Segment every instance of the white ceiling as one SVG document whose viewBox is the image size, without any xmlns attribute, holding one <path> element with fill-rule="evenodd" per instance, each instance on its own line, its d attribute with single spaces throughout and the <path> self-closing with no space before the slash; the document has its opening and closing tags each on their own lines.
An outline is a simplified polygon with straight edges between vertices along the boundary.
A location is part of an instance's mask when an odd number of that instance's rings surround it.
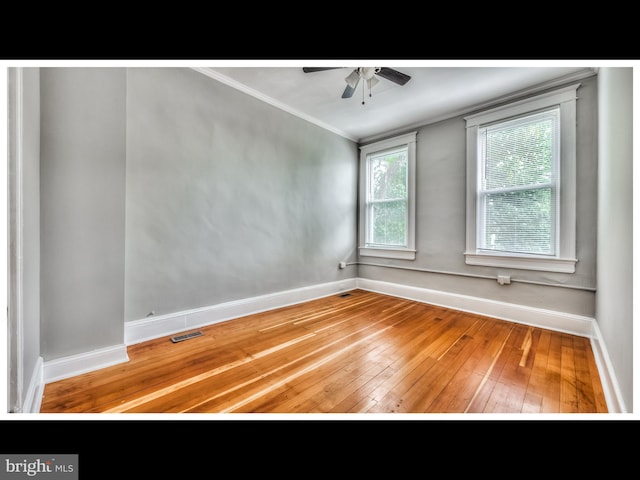
<svg viewBox="0 0 640 480">
<path fill-rule="evenodd" d="M 536 65 L 518 64 L 514 66 L 506 65 L 439 66 L 405 65 L 386 62 L 380 65 L 370 62 L 346 66 L 341 62 L 326 61 L 321 64 L 301 61 L 299 65 L 275 66 L 218 66 L 195 69 L 203 73 L 352 140 L 363 142 L 458 115 L 464 114 L 509 98 L 570 81 L 574 81 L 596 74 L 595 66 L 570 64 Z M 403 87 L 378 76 L 379 82 L 373 89 L 371 98 L 366 91 L 363 102 L 362 81 L 352 97 L 347 99 L 340 98 L 346 86 L 345 77 L 357 66 L 381 66 L 393 68 L 412 77 Z M 302 66 L 342 67 L 336 69 L 310 73 L 303 73 Z"/>
</svg>

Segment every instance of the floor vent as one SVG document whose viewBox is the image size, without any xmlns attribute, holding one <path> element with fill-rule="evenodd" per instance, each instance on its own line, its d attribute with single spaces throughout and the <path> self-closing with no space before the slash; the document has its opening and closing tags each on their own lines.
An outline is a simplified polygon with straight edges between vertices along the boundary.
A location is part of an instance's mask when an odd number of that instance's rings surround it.
<svg viewBox="0 0 640 480">
<path fill-rule="evenodd" d="M 343 298 L 346 297 L 347 297 L 351 295 L 350 293 L 344 293 L 339 296 Z"/>
<path fill-rule="evenodd" d="M 194 332 L 193 332 L 176 336 L 172 337 L 171 336 L 171 341 L 174 343 L 180 342 L 192 338 L 197 337 L 202 335 L 202 332 L 198 331 Z"/>
</svg>

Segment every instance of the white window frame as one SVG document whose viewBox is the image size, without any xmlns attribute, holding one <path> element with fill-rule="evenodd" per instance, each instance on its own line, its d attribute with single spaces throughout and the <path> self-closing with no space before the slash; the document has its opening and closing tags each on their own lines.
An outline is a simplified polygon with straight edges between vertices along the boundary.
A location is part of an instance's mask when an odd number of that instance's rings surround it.
<svg viewBox="0 0 640 480">
<path fill-rule="evenodd" d="M 359 249 L 359 255 L 366 256 L 410 260 L 415 260 L 416 253 L 415 244 L 415 179 L 416 157 L 416 140 L 417 132 L 412 132 L 360 147 L 360 189 L 359 236 L 360 240 Z M 408 158 L 407 184 L 408 192 L 407 244 L 405 247 L 374 245 L 367 243 L 367 232 L 369 228 L 368 201 L 368 157 L 373 154 L 407 146 Z"/>
<path fill-rule="evenodd" d="M 466 239 L 465 264 L 472 265 L 568 273 L 575 273 L 576 255 L 576 112 L 577 89 L 581 84 L 574 84 L 569 86 L 465 117 L 467 137 L 467 186 Z M 540 255 L 512 254 L 501 252 L 493 252 L 478 249 L 479 219 L 479 205 L 478 196 L 480 175 L 479 144 L 478 132 L 482 126 L 507 120 L 556 106 L 560 106 L 560 146 L 558 203 L 556 231 L 557 235 L 555 255 L 551 256 Z"/>
</svg>

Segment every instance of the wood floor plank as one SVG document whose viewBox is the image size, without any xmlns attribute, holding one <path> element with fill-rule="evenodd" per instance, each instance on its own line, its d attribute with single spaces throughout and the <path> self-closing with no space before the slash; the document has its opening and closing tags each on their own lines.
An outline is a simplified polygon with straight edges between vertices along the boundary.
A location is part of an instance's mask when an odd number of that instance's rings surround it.
<svg viewBox="0 0 640 480">
<path fill-rule="evenodd" d="M 348 295 L 335 295 L 197 328 L 203 335 L 174 345 L 168 336 L 128 346 L 128 362 L 45 385 L 41 413 L 200 413 L 223 414 L 342 413 L 367 415 L 379 413 L 607 413 L 606 399 L 589 339 L 361 290 L 351 290 Z"/>
<path fill-rule="evenodd" d="M 588 358 L 586 352 L 589 340 L 575 337 L 572 340 L 573 353 L 575 369 L 577 401 L 579 406 L 579 410 L 583 410 L 598 412 L 595 402 L 595 398 L 589 369 Z"/>
<path fill-rule="evenodd" d="M 500 325 L 502 333 L 493 337 L 490 343 L 491 348 L 487 350 L 490 353 L 486 355 L 478 363 L 482 365 L 483 378 L 473 396 L 464 411 L 464 413 L 482 413 L 496 385 L 504 364 L 504 360 L 506 356 L 502 354 L 512 334 L 515 324 L 509 324 L 505 322 Z M 478 371 L 476 367 L 475 371 Z"/>
<path fill-rule="evenodd" d="M 359 329 L 345 336 L 343 332 L 338 336 L 333 335 L 334 341 L 330 343 L 318 341 L 315 349 L 303 355 L 299 353 L 291 355 L 297 360 L 287 363 L 284 367 L 279 363 L 268 372 L 270 382 L 275 382 L 270 384 L 268 389 L 255 390 L 241 402 L 236 401 L 223 407 L 219 402 L 215 405 L 216 410 L 233 411 L 243 408 L 246 403 L 252 401 L 257 394 L 263 395 L 284 384 L 295 380 L 311 371 L 315 371 L 328 362 L 334 362 L 340 355 L 348 353 L 361 342 L 369 341 L 401 321 L 400 315 L 406 308 L 395 308 L 386 315 L 383 319 L 364 326 L 357 326 Z M 199 406 L 208 409 L 212 407 L 211 401 Z M 306 344 L 313 344 L 317 339 L 313 338 L 314 339 Z M 299 359 L 305 359 L 303 364 Z"/>
<path fill-rule="evenodd" d="M 525 413 L 540 413 L 542 409 L 542 404 L 545 388 L 545 377 L 548 360 L 550 340 L 551 336 L 549 330 L 540 330 L 533 332 L 537 339 L 535 343 L 535 348 L 531 351 L 532 363 L 531 373 L 527 387 L 522 412 Z"/>
<path fill-rule="evenodd" d="M 562 334 L 557 332 L 552 332 L 549 345 L 544 383 L 544 391 L 542 405 L 542 413 L 562 413 L 560 398 L 561 368 L 561 358 Z"/>
<path fill-rule="evenodd" d="M 263 403 L 250 408 L 244 408 L 238 411 L 277 413 L 301 413 L 321 411 L 326 413 L 336 402 L 335 395 L 343 394 L 351 383 L 358 378 L 365 378 L 368 371 L 382 368 L 380 364 L 370 363 L 364 361 L 369 353 L 375 354 L 374 350 L 382 348 L 368 343 L 359 345 L 356 349 L 345 353 L 334 363 L 322 365 L 317 369 L 298 379 L 294 379 L 287 384 L 288 389 L 283 392 L 287 399 L 274 399 L 268 404 Z"/>
<path fill-rule="evenodd" d="M 344 336 L 345 332 L 341 332 L 339 337 L 334 338 L 334 342 L 341 342 L 343 345 L 333 361 L 320 364 L 310 372 L 303 375 L 290 376 L 285 384 L 253 401 L 240 407 L 235 411 L 242 412 L 298 412 L 300 404 L 324 389 L 328 377 L 347 366 L 352 366 L 358 362 L 358 358 L 369 353 L 377 344 L 369 342 L 361 342 Z M 324 352 L 317 358 L 326 358 L 326 352 Z M 326 329 L 320 329 L 327 335 Z M 369 330 L 372 325 L 367 326 Z"/>
<path fill-rule="evenodd" d="M 524 400 L 525 390 L 518 385 L 506 384 L 500 381 L 497 381 L 494 386 L 485 407 L 482 412 L 485 413 L 520 413 Z"/>
<path fill-rule="evenodd" d="M 560 395 L 561 410 L 564 412 L 573 413 L 578 412 L 578 395 L 577 388 L 576 371 L 573 352 L 573 342 L 572 337 L 567 334 L 562 334 L 561 355 L 561 372 Z"/>
<path fill-rule="evenodd" d="M 532 341 L 531 336 L 531 327 L 516 324 L 505 347 L 501 353 L 505 358 L 504 365 L 500 372 L 497 383 L 488 400 L 484 411 L 492 413 L 500 412 L 509 413 L 522 412 L 526 391 L 526 387 L 529 382 L 531 370 L 527 365 L 527 359 L 529 355 Z"/>
<path fill-rule="evenodd" d="M 291 381 L 292 387 L 296 386 L 301 390 L 305 390 L 309 398 L 305 402 L 303 398 L 299 398 L 300 402 L 293 406 L 290 400 L 277 407 L 276 412 L 285 411 L 297 412 L 302 411 L 310 411 L 315 408 L 325 411 L 329 410 L 354 388 L 353 381 L 371 370 L 371 360 L 384 354 L 388 360 L 389 350 L 394 348 L 404 339 L 415 338 L 416 333 L 424 329 L 420 323 L 406 321 L 414 318 L 413 311 L 420 305 L 412 303 L 399 312 L 398 321 L 392 325 L 392 330 L 388 335 L 397 341 L 385 343 L 381 342 L 363 344 L 356 349 L 347 352 L 336 360 L 334 367 L 330 370 L 326 365 L 313 372 L 313 379 L 306 379 L 307 383 L 314 382 L 313 387 L 305 387 Z M 403 350 L 399 346 L 396 350 Z"/>
<path fill-rule="evenodd" d="M 430 403 L 448 381 L 441 378 L 441 371 L 448 369 L 447 375 L 453 375 L 458 367 L 447 359 L 455 358 L 468 340 L 467 331 L 478 323 L 473 317 L 458 314 L 452 316 L 451 321 L 447 326 L 447 333 L 438 334 L 437 340 L 418 352 L 410 361 L 405 363 L 396 373 L 397 380 L 393 387 L 377 402 L 375 407 L 368 411 L 372 413 L 385 412 L 419 412 L 424 411 L 423 403 Z"/>
<path fill-rule="evenodd" d="M 437 358 L 437 363 L 417 380 L 404 395 L 403 404 L 404 409 L 408 412 L 416 411 L 421 412 L 446 412 L 447 410 L 436 401 L 440 396 L 448 405 L 447 397 L 455 397 L 459 396 L 459 390 L 451 388 L 459 373 L 463 376 L 465 370 L 469 371 L 469 361 L 476 349 L 476 336 L 481 337 L 481 332 L 486 326 L 486 321 L 479 317 L 471 317 L 464 315 L 465 319 L 469 321 L 468 328 L 464 330 L 446 351 Z"/>
<path fill-rule="evenodd" d="M 447 413 L 460 413 L 465 411 L 470 404 L 481 385 L 491 363 L 485 362 L 490 358 L 491 344 L 491 339 L 500 339 L 504 332 L 503 324 L 484 318 L 478 323 L 479 329 L 469 332 L 473 338 L 474 346 L 469 357 L 464 361 L 459 369 L 451 378 L 449 382 L 428 407 L 428 411 Z"/>
<path fill-rule="evenodd" d="M 371 392 L 372 402 L 368 402 L 373 405 L 365 411 L 370 413 L 393 412 L 398 408 L 398 402 L 402 395 L 415 381 L 415 374 L 421 374 L 435 364 L 438 357 L 453 343 L 451 338 L 457 338 L 455 325 L 459 318 L 454 312 L 442 316 L 441 320 L 433 325 L 434 330 L 421 337 L 419 342 L 414 349 L 408 350 L 409 355 L 397 360 L 392 364 L 394 372 L 391 378 Z M 413 372 L 419 365 L 421 370 Z M 460 327 L 458 324 L 458 332 Z"/>
</svg>

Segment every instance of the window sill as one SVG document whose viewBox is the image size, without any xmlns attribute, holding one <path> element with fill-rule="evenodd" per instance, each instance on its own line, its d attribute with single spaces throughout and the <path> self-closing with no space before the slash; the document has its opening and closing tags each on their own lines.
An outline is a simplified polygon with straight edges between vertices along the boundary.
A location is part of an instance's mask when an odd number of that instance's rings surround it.
<svg viewBox="0 0 640 480">
<path fill-rule="evenodd" d="M 359 247 L 359 255 L 364 256 L 398 259 L 409 260 L 415 260 L 416 250 L 404 249 L 383 248 L 365 247 Z"/>
<path fill-rule="evenodd" d="M 519 256 L 471 253 L 465 253 L 465 263 L 469 265 L 489 266 L 496 267 L 530 270 L 566 273 L 574 273 L 577 259 L 549 257 Z"/>
</svg>

